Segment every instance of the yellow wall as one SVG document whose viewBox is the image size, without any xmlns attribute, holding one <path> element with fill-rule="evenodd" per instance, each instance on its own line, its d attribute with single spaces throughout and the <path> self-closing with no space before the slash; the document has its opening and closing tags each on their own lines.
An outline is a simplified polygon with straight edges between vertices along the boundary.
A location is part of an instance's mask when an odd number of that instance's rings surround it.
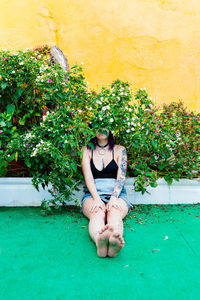
<svg viewBox="0 0 200 300">
<path fill-rule="evenodd" d="M 117 78 L 130 81 L 134 90 L 146 87 L 147 91 L 152 98 L 156 100 L 156 104 L 168 103 L 182 99 L 188 109 L 200 112 L 200 0 L 56 0 L 0 0 L 0 48 L 15 49 L 27 48 L 47 44 L 51 46 L 56 45 L 61 48 L 71 64 L 84 62 L 84 69 L 89 87 L 99 90 L 102 85 L 107 85 Z"/>
</svg>

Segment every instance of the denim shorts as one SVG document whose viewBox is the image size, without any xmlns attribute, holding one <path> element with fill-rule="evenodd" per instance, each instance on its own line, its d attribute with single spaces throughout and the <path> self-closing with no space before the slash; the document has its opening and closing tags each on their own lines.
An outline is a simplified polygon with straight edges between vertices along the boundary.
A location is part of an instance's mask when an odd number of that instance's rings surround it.
<svg viewBox="0 0 200 300">
<path fill-rule="evenodd" d="M 104 202 L 108 203 L 110 197 L 114 190 L 115 185 L 117 180 L 113 178 L 96 178 L 98 179 L 94 179 L 94 182 L 98 193 L 100 197 Z M 128 212 L 129 212 L 132 205 L 130 201 L 128 200 L 126 190 L 124 186 L 123 187 L 120 194 L 119 194 L 118 198 L 122 198 L 126 203 L 128 207 Z M 82 206 L 84 202 L 87 198 L 92 197 L 87 187 L 84 187 L 84 195 L 81 200 L 81 206 L 82 208 Z M 80 212 L 83 212 L 81 208 Z"/>
</svg>

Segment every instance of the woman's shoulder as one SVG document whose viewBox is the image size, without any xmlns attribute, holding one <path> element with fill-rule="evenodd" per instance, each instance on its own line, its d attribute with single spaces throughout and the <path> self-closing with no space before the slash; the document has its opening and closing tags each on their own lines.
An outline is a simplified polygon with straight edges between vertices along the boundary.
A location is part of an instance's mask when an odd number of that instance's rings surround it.
<svg viewBox="0 0 200 300">
<path fill-rule="evenodd" d="M 115 144 L 114 149 L 118 152 L 123 152 L 121 151 L 126 150 L 126 148 L 124 146 Z"/>
<path fill-rule="evenodd" d="M 81 151 L 83 156 L 88 156 L 91 160 L 91 149 L 87 149 L 87 146 L 85 146 L 81 148 Z"/>
</svg>

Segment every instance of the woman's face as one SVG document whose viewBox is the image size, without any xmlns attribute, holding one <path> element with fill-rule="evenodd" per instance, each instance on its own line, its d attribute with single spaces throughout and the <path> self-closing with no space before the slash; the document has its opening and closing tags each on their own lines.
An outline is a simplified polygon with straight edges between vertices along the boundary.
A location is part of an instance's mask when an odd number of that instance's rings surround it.
<svg viewBox="0 0 200 300">
<path fill-rule="evenodd" d="M 99 139 L 104 139 L 108 138 L 109 132 L 109 130 L 105 128 L 103 128 L 103 129 L 96 132 L 96 137 Z M 106 131 L 107 133 L 107 135 L 102 132 L 105 132 Z"/>
</svg>

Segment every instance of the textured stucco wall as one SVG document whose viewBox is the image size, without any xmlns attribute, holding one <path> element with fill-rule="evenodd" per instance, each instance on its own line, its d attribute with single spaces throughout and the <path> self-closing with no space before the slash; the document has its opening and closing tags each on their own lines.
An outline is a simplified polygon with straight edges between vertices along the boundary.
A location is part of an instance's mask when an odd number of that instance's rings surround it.
<svg viewBox="0 0 200 300">
<path fill-rule="evenodd" d="M 0 0 L 0 48 L 15 49 L 27 48 L 46 44 L 59 46 L 67 57 L 70 65 L 83 62 L 86 77 L 90 87 L 99 90 L 102 85 L 107 85 L 117 78 L 131 82 L 134 90 L 145 87 L 153 99 L 155 98 L 157 104 L 168 103 L 182 99 L 188 109 L 200 112 L 200 0 L 194 0 L 59 0 Z"/>
</svg>

